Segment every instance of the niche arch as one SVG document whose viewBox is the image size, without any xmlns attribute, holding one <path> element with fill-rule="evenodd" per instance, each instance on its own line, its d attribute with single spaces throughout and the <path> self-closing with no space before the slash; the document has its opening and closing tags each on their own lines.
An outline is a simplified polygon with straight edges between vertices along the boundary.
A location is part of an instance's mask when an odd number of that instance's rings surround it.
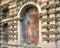
<svg viewBox="0 0 60 48">
<path fill-rule="evenodd" d="M 18 14 L 18 18 L 22 18 L 22 21 L 21 21 L 20 20 L 18 21 L 18 43 L 24 44 L 24 43 L 28 43 L 28 44 L 38 44 L 39 41 L 39 19 L 38 19 L 39 14 L 41 11 L 39 4 L 37 4 L 33 2 L 29 2 L 25 4 L 20 9 Z M 33 23 L 33 25 L 30 25 L 31 22 L 32 20 L 37 20 Z M 31 38 L 29 37 L 29 34 L 30 34 Z M 36 22 L 37 24 L 36 25 L 34 23 Z M 31 28 L 33 28 L 33 31 L 31 31 L 32 29 Z M 33 19 L 34 17 L 35 19 Z M 29 26 L 31 26 L 31 28 Z M 33 32 L 32 34 L 31 32 Z M 33 41 L 35 41 L 34 43 Z M 32 19 L 32 20 L 29 19 Z M 36 35 L 36 34 L 38 34 Z M 38 36 L 36 37 L 36 36 Z M 36 39 L 34 40 L 34 39 Z M 30 13 L 31 13 L 31 14 Z M 33 15 L 32 14 L 33 14 Z M 32 17 L 32 18 L 31 18 Z M 38 25 L 37 25 L 38 24 Z M 35 26 L 34 25 L 35 25 Z M 35 29 L 34 29 L 35 28 Z M 37 29 L 37 30 L 36 30 Z M 36 31 L 35 30 L 36 30 Z M 35 32 L 35 33 L 34 33 Z M 36 32 L 37 32 L 37 33 Z M 30 34 L 31 33 L 31 34 Z"/>
</svg>

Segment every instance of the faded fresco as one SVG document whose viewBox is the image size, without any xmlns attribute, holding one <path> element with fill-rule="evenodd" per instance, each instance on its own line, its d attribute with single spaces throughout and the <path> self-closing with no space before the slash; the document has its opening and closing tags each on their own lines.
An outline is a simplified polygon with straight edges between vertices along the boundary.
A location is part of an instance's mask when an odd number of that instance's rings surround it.
<svg viewBox="0 0 60 48">
<path fill-rule="evenodd" d="M 39 21 L 38 16 L 38 12 L 37 8 L 30 8 L 29 11 L 29 16 L 28 29 L 27 33 L 28 32 L 27 34 L 29 36 L 27 37 L 28 39 L 28 43 L 37 44 L 39 39 Z"/>
</svg>

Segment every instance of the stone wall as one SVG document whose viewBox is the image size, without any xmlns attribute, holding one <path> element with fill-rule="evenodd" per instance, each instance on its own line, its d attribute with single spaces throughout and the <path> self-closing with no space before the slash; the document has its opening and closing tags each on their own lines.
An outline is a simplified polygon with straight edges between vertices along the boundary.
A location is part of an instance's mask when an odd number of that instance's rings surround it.
<svg viewBox="0 0 60 48">
<path fill-rule="evenodd" d="M 58 0 L 54 1 L 56 0 L 22 0 L 24 1 L 20 0 L 7 0 L 9 1 L 5 0 L 2 0 L 0 6 L 0 35 L 1 33 L 0 38 L 0 43 L 16 44 L 18 43 L 18 32 L 21 32 L 19 31 L 18 30 L 18 25 L 19 27 L 18 22 L 19 19 L 19 22 L 22 21 L 19 17 L 18 19 L 18 16 L 17 16 L 20 11 L 21 11 L 21 6 L 23 9 L 24 5 L 28 4 L 27 5 L 30 3 L 32 6 L 32 4 L 36 6 L 38 6 L 37 4 L 39 4 L 38 10 L 39 12 L 40 10 L 39 15 L 39 34 L 40 32 L 39 37 L 39 41 L 38 45 L 42 47 L 42 48 L 46 47 L 47 48 L 56 48 L 57 45 L 58 47 L 59 48 L 60 42 L 60 3 L 59 5 L 60 1 Z M 8 35 L 8 40 L 6 43 L 4 40 L 4 35 L 6 32 L 4 34 L 3 27 L 4 24 L 8 24 L 8 31 L 7 29 Z M 6 11 L 8 12 L 6 13 L 4 13 L 3 10 Z M 2 18 L 5 17 L 6 16 L 6 18 Z M 41 11 L 40 9 L 41 7 Z M 31 3 L 32 2 L 34 3 Z"/>
</svg>

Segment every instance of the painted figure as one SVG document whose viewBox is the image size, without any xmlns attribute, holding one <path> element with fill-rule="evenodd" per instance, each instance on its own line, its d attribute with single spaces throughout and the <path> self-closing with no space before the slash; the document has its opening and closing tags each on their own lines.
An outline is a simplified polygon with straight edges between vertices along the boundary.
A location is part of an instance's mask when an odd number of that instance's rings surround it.
<svg viewBox="0 0 60 48">
<path fill-rule="evenodd" d="M 39 39 L 38 40 L 39 36 L 39 21 L 38 16 L 38 12 L 36 8 L 31 8 L 29 11 L 29 17 L 28 30 L 28 42 L 33 44 L 37 44 Z"/>
</svg>

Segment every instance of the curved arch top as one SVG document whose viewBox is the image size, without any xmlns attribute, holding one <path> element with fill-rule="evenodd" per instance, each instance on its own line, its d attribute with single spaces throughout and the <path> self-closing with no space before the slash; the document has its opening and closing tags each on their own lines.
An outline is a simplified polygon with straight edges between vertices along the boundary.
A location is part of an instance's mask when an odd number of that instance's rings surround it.
<svg viewBox="0 0 60 48">
<path fill-rule="evenodd" d="M 17 17 L 18 15 L 18 18 L 22 17 L 22 16 L 25 12 L 26 10 L 33 6 L 34 7 L 36 7 L 38 11 L 38 14 L 41 13 L 41 6 L 37 3 L 30 1 L 21 6 L 20 10 L 19 11 Z M 20 20 L 18 20 L 18 43 L 22 43 L 23 39 L 24 41 L 22 34 L 22 29 L 21 31 L 22 26 Z M 25 21 L 25 20 L 24 19 L 24 21 Z M 39 22 L 38 23 L 39 25 Z"/>
<path fill-rule="evenodd" d="M 17 16 L 18 16 L 19 19 L 21 12 L 23 9 L 24 8 L 27 6 L 32 5 L 36 7 L 37 7 L 39 13 L 41 13 L 41 6 L 37 3 L 30 1 L 26 3 L 25 3 L 20 9 Z"/>
</svg>

